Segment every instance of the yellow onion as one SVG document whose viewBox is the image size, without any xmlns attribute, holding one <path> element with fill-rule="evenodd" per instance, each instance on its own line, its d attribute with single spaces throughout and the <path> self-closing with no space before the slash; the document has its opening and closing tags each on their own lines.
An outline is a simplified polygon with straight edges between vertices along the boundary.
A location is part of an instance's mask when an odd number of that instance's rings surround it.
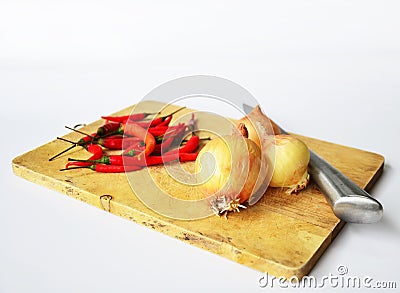
<svg viewBox="0 0 400 293">
<path fill-rule="evenodd" d="M 300 140 L 292 136 L 280 134 L 275 136 L 275 140 L 274 142 L 275 146 L 274 151 L 265 153 L 269 156 L 275 156 L 275 163 L 271 180 L 269 185 L 272 187 L 288 187 L 288 193 L 295 193 L 305 188 L 309 182 L 308 165 L 310 158 L 310 152 L 306 145 Z"/>
<path fill-rule="evenodd" d="M 199 153 L 195 163 L 195 168 L 200 189 L 205 197 L 209 198 L 209 202 L 212 209 L 216 214 L 221 214 L 230 211 L 238 211 L 240 207 L 245 207 L 241 204 L 248 200 L 253 193 L 257 189 L 256 182 L 260 173 L 261 159 L 261 152 L 259 147 L 251 140 L 238 135 L 227 135 L 212 140 L 205 145 Z"/>
<path fill-rule="evenodd" d="M 264 137 L 269 135 L 280 134 L 280 130 L 278 126 L 270 119 L 263 113 L 259 105 L 258 105 L 247 115 L 237 121 L 238 124 L 242 123 L 246 126 L 248 133 L 248 138 L 252 140 L 261 148 L 262 148 L 260 140 Z"/>
</svg>

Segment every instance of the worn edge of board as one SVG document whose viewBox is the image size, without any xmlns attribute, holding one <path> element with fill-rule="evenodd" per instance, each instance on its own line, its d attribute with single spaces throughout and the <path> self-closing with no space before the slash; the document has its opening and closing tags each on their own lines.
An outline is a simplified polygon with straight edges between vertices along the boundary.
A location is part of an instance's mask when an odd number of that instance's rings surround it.
<svg viewBox="0 0 400 293">
<path fill-rule="evenodd" d="M 294 276 L 300 278 L 308 274 L 326 249 L 344 226 L 345 221 L 339 221 L 326 239 L 321 244 L 315 253 L 305 263 L 298 267 L 291 267 L 262 258 L 249 252 L 244 252 L 237 249 L 234 245 L 227 243 L 221 243 L 211 238 L 193 231 L 189 231 L 184 228 L 162 219 L 162 217 L 150 210 L 147 214 L 137 209 L 125 206 L 116 202 L 111 202 L 111 213 L 148 227 L 198 247 L 222 256 L 238 263 L 246 265 L 251 268 L 261 271 L 265 271 L 265 266 L 268 262 L 268 272 L 276 276 L 283 276 L 287 278 Z M 36 148 L 28 152 L 13 159 L 12 164 L 13 170 L 16 175 L 35 183 L 52 189 L 104 210 L 100 200 L 100 196 L 84 190 L 76 191 L 68 184 L 55 178 L 36 172 L 26 167 L 18 165 L 18 159 L 28 153 L 33 152 L 38 148 Z M 375 183 L 382 173 L 384 164 L 384 159 L 381 155 L 371 152 L 345 146 L 346 148 L 350 148 L 372 154 L 381 158 L 381 164 L 377 170 L 367 183 L 365 188 L 368 189 Z M 38 174 L 42 180 L 32 180 L 29 174 Z M 122 112 L 133 107 L 132 106 L 118 112 Z M 319 140 L 319 141 L 337 145 L 330 142 Z M 249 260 L 245 261 L 243 256 L 246 256 Z M 303 136 L 294 134 L 300 138 Z M 90 124 L 99 123 L 97 121 Z M 172 227 L 172 230 L 167 229 Z"/>
</svg>

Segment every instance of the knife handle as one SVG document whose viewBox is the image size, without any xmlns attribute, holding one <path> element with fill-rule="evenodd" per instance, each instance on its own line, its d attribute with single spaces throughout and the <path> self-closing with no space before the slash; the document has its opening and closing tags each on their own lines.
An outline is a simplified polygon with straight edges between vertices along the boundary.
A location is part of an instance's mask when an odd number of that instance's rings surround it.
<svg viewBox="0 0 400 293">
<path fill-rule="evenodd" d="M 311 178 L 315 181 L 327 200 L 331 205 L 334 213 L 337 217 L 347 222 L 356 223 L 373 223 L 379 221 L 382 217 L 383 213 L 383 209 L 382 205 L 365 191 L 359 187 L 352 181 L 322 158 L 310 150 L 310 154 L 309 171 Z"/>
</svg>

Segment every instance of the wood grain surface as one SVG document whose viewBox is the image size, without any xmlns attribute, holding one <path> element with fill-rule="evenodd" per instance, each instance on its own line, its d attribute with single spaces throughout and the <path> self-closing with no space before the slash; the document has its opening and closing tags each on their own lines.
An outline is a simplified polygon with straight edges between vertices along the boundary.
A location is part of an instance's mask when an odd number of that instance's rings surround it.
<svg viewBox="0 0 400 293">
<path fill-rule="evenodd" d="M 87 158 L 87 151 L 77 148 L 53 161 L 49 162 L 50 157 L 67 147 L 66 143 L 59 140 L 54 140 L 22 155 L 14 159 L 12 163 L 15 174 L 35 183 L 42 185 L 137 223 L 143 225 L 260 271 L 273 275 L 287 277 L 296 276 L 300 278 L 309 272 L 343 226 L 344 222 L 335 217 L 324 197 L 313 182 L 303 191 L 296 195 L 288 195 L 280 188 L 269 188 L 264 196 L 257 204 L 237 213 L 231 213 L 227 220 L 223 217 L 212 216 L 196 220 L 179 220 L 163 216 L 146 207 L 135 195 L 125 174 L 102 174 L 85 169 L 63 172 L 58 171 L 64 167 L 68 157 Z M 295 135 L 301 139 L 313 150 L 324 158 L 363 188 L 370 188 L 382 172 L 384 160 L 381 155 L 302 136 Z M 192 199 L 201 197 L 195 187 L 176 182 L 167 174 L 164 166 L 154 166 L 149 170 L 158 185 L 178 198 Z M 101 119 L 81 129 L 91 133 L 101 124 Z M 79 134 L 71 133 L 63 137 L 75 141 L 81 138 Z M 134 106 L 118 111 L 118 114 L 129 114 Z M 193 171 L 193 162 L 186 162 L 183 168 Z M 111 195 L 112 199 L 108 201 L 103 195 Z M 138 171 L 134 176 L 141 176 L 140 172 L 148 171 Z M 152 102 L 148 102 L 149 111 L 152 107 Z M 187 109 L 179 113 L 191 112 Z M 167 110 L 174 110 L 173 105 Z"/>
</svg>

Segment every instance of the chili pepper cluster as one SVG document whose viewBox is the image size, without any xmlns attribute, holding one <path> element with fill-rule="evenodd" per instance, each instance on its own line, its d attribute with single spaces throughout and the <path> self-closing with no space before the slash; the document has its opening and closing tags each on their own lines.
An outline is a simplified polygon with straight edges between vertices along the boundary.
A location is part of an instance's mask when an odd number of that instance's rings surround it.
<svg viewBox="0 0 400 293">
<path fill-rule="evenodd" d="M 156 165 L 179 160 L 180 162 L 196 160 L 198 154 L 196 151 L 199 145 L 200 139 L 194 132 L 195 119 L 193 114 L 188 124 L 180 123 L 170 127 L 170 123 L 175 113 L 184 108 L 181 108 L 176 111 L 164 116 L 146 120 L 147 116 L 159 114 L 157 113 L 143 113 L 121 116 L 101 116 L 106 122 L 98 128 L 96 132 L 89 135 L 86 135 L 76 142 L 70 142 L 77 146 L 84 147 L 91 155 L 87 160 L 68 158 L 68 162 L 62 171 L 71 169 L 86 168 L 99 172 L 111 173 L 126 172 L 138 170 L 148 166 Z M 109 154 L 110 150 L 120 150 L 120 154 Z M 191 135 L 189 139 L 183 140 L 187 135 Z M 65 152 L 65 151 L 51 158 L 50 160 Z"/>
</svg>

